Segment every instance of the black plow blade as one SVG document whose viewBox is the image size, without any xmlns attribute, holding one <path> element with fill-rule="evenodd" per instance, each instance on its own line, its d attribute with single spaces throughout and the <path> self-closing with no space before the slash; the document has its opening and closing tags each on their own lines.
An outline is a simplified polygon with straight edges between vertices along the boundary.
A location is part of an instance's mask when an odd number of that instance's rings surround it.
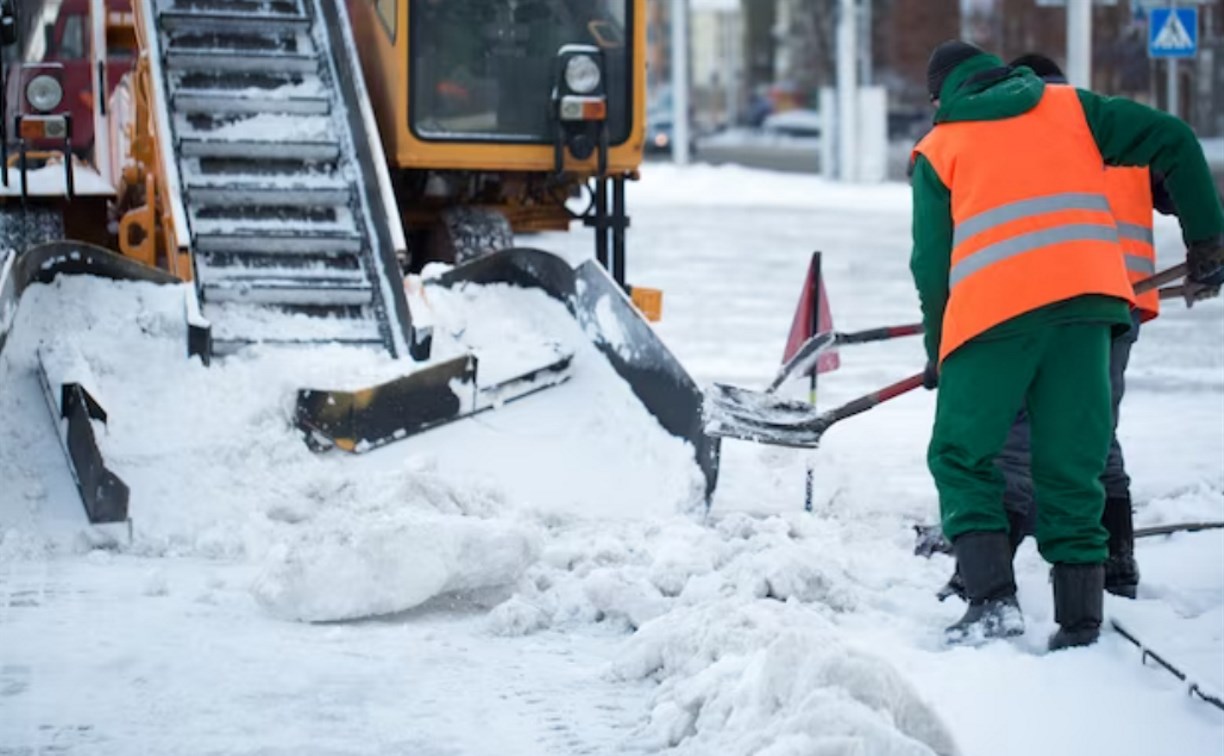
<svg viewBox="0 0 1224 756">
<path fill-rule="evenodd" d="M 471 355 L 454 358 L 382 384 L 354 391 L 303 389 L 298 392 L 295 425 L 306 434 L 306 441 L 315 451 L 334 447 L 353 453 L 363 453 L 425 431 L 517 400 L 568 380 L 572 354 L 564 353 L 545 365 L 507 380 L 481 386 L 478 377 L 478 359 Z"/>
</svg>

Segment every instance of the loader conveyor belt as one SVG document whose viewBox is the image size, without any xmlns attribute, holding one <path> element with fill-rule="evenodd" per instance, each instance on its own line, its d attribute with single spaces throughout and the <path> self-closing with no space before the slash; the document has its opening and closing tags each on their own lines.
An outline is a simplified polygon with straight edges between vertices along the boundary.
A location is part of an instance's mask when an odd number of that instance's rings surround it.
<svg viewBox="0 0 1224 756">
<path fill-rule="evenodd" d="M 155 63 L 151 69 L 166 134 L 158 134 L 163 159 L 175 165 L 167 174 L 185 210 L 201 311 L 212 327 L 212 349 L 223 354 L 251 343 L 303 343 L 330 341 L 383 348 L 398 356 L 413 350 L 414 341 L 396 259 L 404 244 L 373 116 L 369 109 L 345 8 L 334 0 L 294 0 L 258 5 L 238 0 L 140 0 L 141 25 Z"/>
</svg>

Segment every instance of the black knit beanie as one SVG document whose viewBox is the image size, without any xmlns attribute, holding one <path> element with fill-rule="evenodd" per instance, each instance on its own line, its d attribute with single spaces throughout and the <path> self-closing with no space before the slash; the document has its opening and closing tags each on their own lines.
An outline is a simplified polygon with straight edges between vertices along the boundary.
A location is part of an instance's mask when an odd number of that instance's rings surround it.
<svg viewBox="0 0 1224 756">
<path fill-rule="evenodd" d="M 1065 74 L 1054 60 L 1040 53 L 1028 53 L 1017 58 L 1008 65 L 1013 68 L 1022 67 L 1028 67 L 1039 77 L 1048 83 L 1058 83 L 1063 84 L 1068 83 Z"/>
<path fill-rule="evenodd" d="M 972 44 L 957 40 L 951 40 L 941 44 L 934 49 L 929 60 L 927 72 L 928 91 L 932 100 L 938 98 L 944 82 L 949 74 L 961 63 L 985 52 Z"/>
</svg>

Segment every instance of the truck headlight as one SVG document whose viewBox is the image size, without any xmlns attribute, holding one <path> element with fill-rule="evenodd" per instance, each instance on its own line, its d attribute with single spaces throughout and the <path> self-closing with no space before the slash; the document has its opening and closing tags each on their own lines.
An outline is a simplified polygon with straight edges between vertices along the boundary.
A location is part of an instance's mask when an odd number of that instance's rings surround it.
<svg viewBox="0 0 1224 756">
<path fill-rule="evenodd" d="M 63 97 L 63 89 L 60 83 L 52 76 L 45 74 L 39 74 L 31 79 L 26 86 L 25 92 L 27 100 L 34 109 L 41 112 L 50 112 L 59 106 Z"/>
<path fill-rule="evenodd" d="M 589 55 L 575 55 L 566 62 L 564 76 L 567 87 L 572 91 L 579 94 L 589 94 L 595 91 L 601 83 L 602 76 L 598 63 Z"/>
</svg>

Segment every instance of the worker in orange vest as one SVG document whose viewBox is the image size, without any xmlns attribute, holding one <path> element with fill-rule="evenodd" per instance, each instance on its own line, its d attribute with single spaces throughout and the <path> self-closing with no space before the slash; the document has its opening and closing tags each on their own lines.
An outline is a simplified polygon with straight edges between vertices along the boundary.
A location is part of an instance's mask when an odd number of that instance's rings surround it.
<svg viewBox="0 0 1224 756">
<path fill-rule="evenodd" d="M 1027 407 L 1032 438 L 1032 474 L 1036 495 L 1038 548 L 1053 567 L 1055 617 L 1060 629 L 1048 641 L 1051 649 L 1091 644 L 1099 637 L 1108 536 L 1101 524 L 1105 496 L 1101 482 L 1113 429 L 1109 376 L 1110 336 L 1130 328 L 1134 297 L 1106 185 L 1104 164 L 1150 167 L 1163 173 L 1179 214 L 1192 282 L 1218 275 L 1224 262 L 1224 214 L 1199 143 L 1186 123 L 1134 102 L 1046 83 L 1026 68 L 1012 68 L 972 45 L 954 40 L 936 47 L 928 66 L 928 89 L 936 108 L 934 129 L 913 149 L 912 164 L 914 245 L 911 266 L 922 305 L 929 359 L 928 388 L 940 387 L 928 462 L 939 493 L 943 533 L 953 544 L 970 605 L 964 616 L 945 631 L 950 644 L 1022 634 L 1025 626 L 1016 595 L 1001 474 L 995 463 L 1018 412 Z"/>
<path fill-rule="evenodd" d="M 1120 403 L 1125 390 L 1124 376 L 1131 350 L 1139 335 L 1140 324 L 1158 316 L 1160 307 L 1159 293 L 1153 289 L 1136 296 L 1136 304 L 1131 313 L 1132 327 L 1113 337 L 1110 350 L 1110 377 L 1115 429 L 1102 482 L 1106 496 L 1102 524 L 1108 532 L 1108 556 L 1105 563 L 1105 590 L 1119 596 L 1135 598 L 1140 572 L 1134 557 L 1133 513 L 1130 492 L 1130 481 L 1116 433 Z M 1160 177 L 1143 167 L 1106 167 L 1106 186 L 1109 203 L 1115 217 L 1128 275 L 1134 284 L 1155 273 L 1156 263 L 1152 221 L 1154 211 L 1173 216 L 1175 210 Z M 1033 487 L 1029 468 L 1030 438 L 1027 415 L 1022 409 L 996 462 L 1005 479 L 1004 503 L 1009 523 L 1009 540 L 1013 554 L 1025 537 L 1034 534 L 1036 515 L 1033 505 Z M 1012 68 L 1027 67 L 1049 84 L 1067 84 L 1066 77 L 1056 62 L 1043 54 L 1029 53 L 1009 63 Z M 941 599 L 955 594 L 964 598 L 964 586 L 958 571 L 939 593 Z"/>
</svg>

